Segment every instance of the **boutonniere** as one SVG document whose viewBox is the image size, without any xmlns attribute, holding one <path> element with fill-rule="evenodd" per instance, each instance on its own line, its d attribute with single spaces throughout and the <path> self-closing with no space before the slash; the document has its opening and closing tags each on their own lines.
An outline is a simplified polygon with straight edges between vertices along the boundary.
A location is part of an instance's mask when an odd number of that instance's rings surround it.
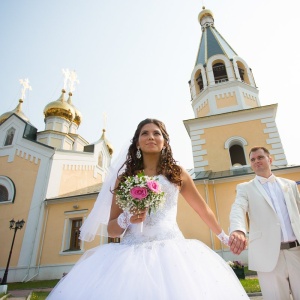
<svg viewBox="0 0 300 300">
<path fill-rule="evenodd" d="M 283 190 L 286 194 L 287 193 L 289 189 L 289 185 L 285 185 L 283 186 Z"/>
</svg>

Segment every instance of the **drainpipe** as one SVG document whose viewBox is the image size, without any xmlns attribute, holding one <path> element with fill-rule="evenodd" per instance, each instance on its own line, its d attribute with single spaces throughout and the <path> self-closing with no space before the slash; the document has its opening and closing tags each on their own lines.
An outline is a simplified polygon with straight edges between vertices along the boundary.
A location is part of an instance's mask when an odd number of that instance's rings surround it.
<svg viewBox="0 0 300 300">
<path fill-rule="evenodd" d="M 47 225 L 49 210 L 47 206 L 47 201 L 46 203 L 46 212 L 44 226 L 42 236 L 40 248 L 38 260 L 37 267 L 38 267 L 37 270 L 36 274 L 35 274 L 30 278 L 25 282 L 31 281 L 34 278 L 39 274 L 40 266 L 41 259 L 42 253 L 45 237 L 45 233 Z M 27 278 L 28 274 L 28 272 L 26 276 Z"/>
<path fill-rule="evenodd" d="M 32 261 L 33 253 L 34 252 L 32 248 L 31 255 L 29 261 L 28 267 L 27 268 L 27 272 L 25 276 L 22 280 L 22 282 L 24 282 L 28 276 L 30 271 L 31 261 Z M 37 221 L 37 223 L 35 229 L 35 237 L 36 235 L 36 234 L 38 227 L 39 222 L 41 217 L 41 213 L 39 213 L 39 217 Z M 43 203 L 41 201 L 40 208 L 39 212 L 41 212 L 42 207 Z M 33 243 L 34 245 L 34 242 Z"/>
<path fill-rule="evenodd" d="M 53 157 L 55 153 L 56 152 L 54 152 L 49 159 L 49 163 L 47 164 L 47 168 L 45 174 L 47 174 L 47 178 L 46 176 L 47 182 L 45 179 L 44 183 L 45 181 L 43 192 L 44 190 L 43 195 L 46 195 L 46 190 L 48 186 L 49 182 L 50 174 L 51 166 L 52 168 Z M 22 281 L 23 283 L 29 275 L 31 263 L 34 251 L 33 250 L 35 249 L 32 249 L 30 258 L 27 269 L 27 272 L 25 276 Z M 40 211 L 38 219 L 36 225 L 35 230 L 35 234 L 37 231 L 41 216 L 41 211 L 43 206 L 43 202 L 42 200 L 40 207 Z M 33 247 L 34 248 L 35 241 L 34 240 Z M 40 246 L 40 242 L 39 240 L 39 244 Z M 38 273 L 34 276 L 35 277 Z"/>
</svg>

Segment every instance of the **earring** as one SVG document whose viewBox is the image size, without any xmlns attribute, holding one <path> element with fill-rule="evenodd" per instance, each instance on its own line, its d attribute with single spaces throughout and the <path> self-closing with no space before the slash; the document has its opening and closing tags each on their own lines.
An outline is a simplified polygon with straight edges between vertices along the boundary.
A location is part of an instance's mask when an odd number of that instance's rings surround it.
<svg viewBox="0 0 300 300">
<path fill-rule="evenodd" d="M 139 146 L 138 149 L 136 153 L 136 157 L 139 159 L 141 159 L 142 156 Z"/>
</svg>

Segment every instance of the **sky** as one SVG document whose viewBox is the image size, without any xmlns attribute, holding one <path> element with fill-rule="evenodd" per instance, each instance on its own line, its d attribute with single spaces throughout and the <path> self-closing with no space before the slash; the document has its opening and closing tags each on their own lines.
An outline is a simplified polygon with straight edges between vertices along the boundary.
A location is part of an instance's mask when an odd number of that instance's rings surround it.
<svg viewBox="0 0 300 300">
<path fill-rule="evenodd" d="M 32 91 L 27 91 L 22 110 L 39 132 L 45 129 L 43 110 L 48 103 L 59 99 L 64 83 L 63 68 L 75 71 L 79 81 L 73 92 L 73 103 L 82 114 L 83 119 L 77 133 L 90 143 L 98 141 L 102 134 L 102 129 L 106 128 L 106 136 L 113 146 L 115 155 L 132 138 L 138 122 L 148 117 L 160 119 L 165 123 L 170 136 L 174 157 L 185 168 L 193 168 L 191 142 L 182 120 L 194 118 L 188 82 L 194 67 L 201 36 L 201 28 L 198 22 L 198 15 L 203 5 L 214 13 L 215 27 L 240 57 L 244 59 L 252 70 L 258 88 L 261 106 L 278 103 L 276 122 L 287 159 L 289 164 L 300 164 L 299 151 L 299 113 L 300 109 L 299 88 L 300 57 L 298 53 L 298 46 L 300 23 L 298 1 L 258 0 L 247 1 L 241 0 L 107 0 L 53 0 L 49 1 L 31 0 L 0 0 L 0 115 L 15 108 L 21 95 L 22 86 L 18 80 L 28 78 Z"/>
</svg>

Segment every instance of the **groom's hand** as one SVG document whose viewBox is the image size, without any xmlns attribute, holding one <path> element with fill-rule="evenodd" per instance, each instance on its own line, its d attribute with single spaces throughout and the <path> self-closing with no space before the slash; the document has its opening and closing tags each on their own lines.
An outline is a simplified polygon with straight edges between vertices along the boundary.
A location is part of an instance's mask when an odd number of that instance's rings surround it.
<svg viewBox="0 0 300 300">
<path fill-rule="evenodd" d="M 240 231 L 233 231 L 230 235 L 228 245 L 233 253 L 239 255 L 243 250 L 247 248 L 247 240 L 244 232 Z"/>
</svg>

